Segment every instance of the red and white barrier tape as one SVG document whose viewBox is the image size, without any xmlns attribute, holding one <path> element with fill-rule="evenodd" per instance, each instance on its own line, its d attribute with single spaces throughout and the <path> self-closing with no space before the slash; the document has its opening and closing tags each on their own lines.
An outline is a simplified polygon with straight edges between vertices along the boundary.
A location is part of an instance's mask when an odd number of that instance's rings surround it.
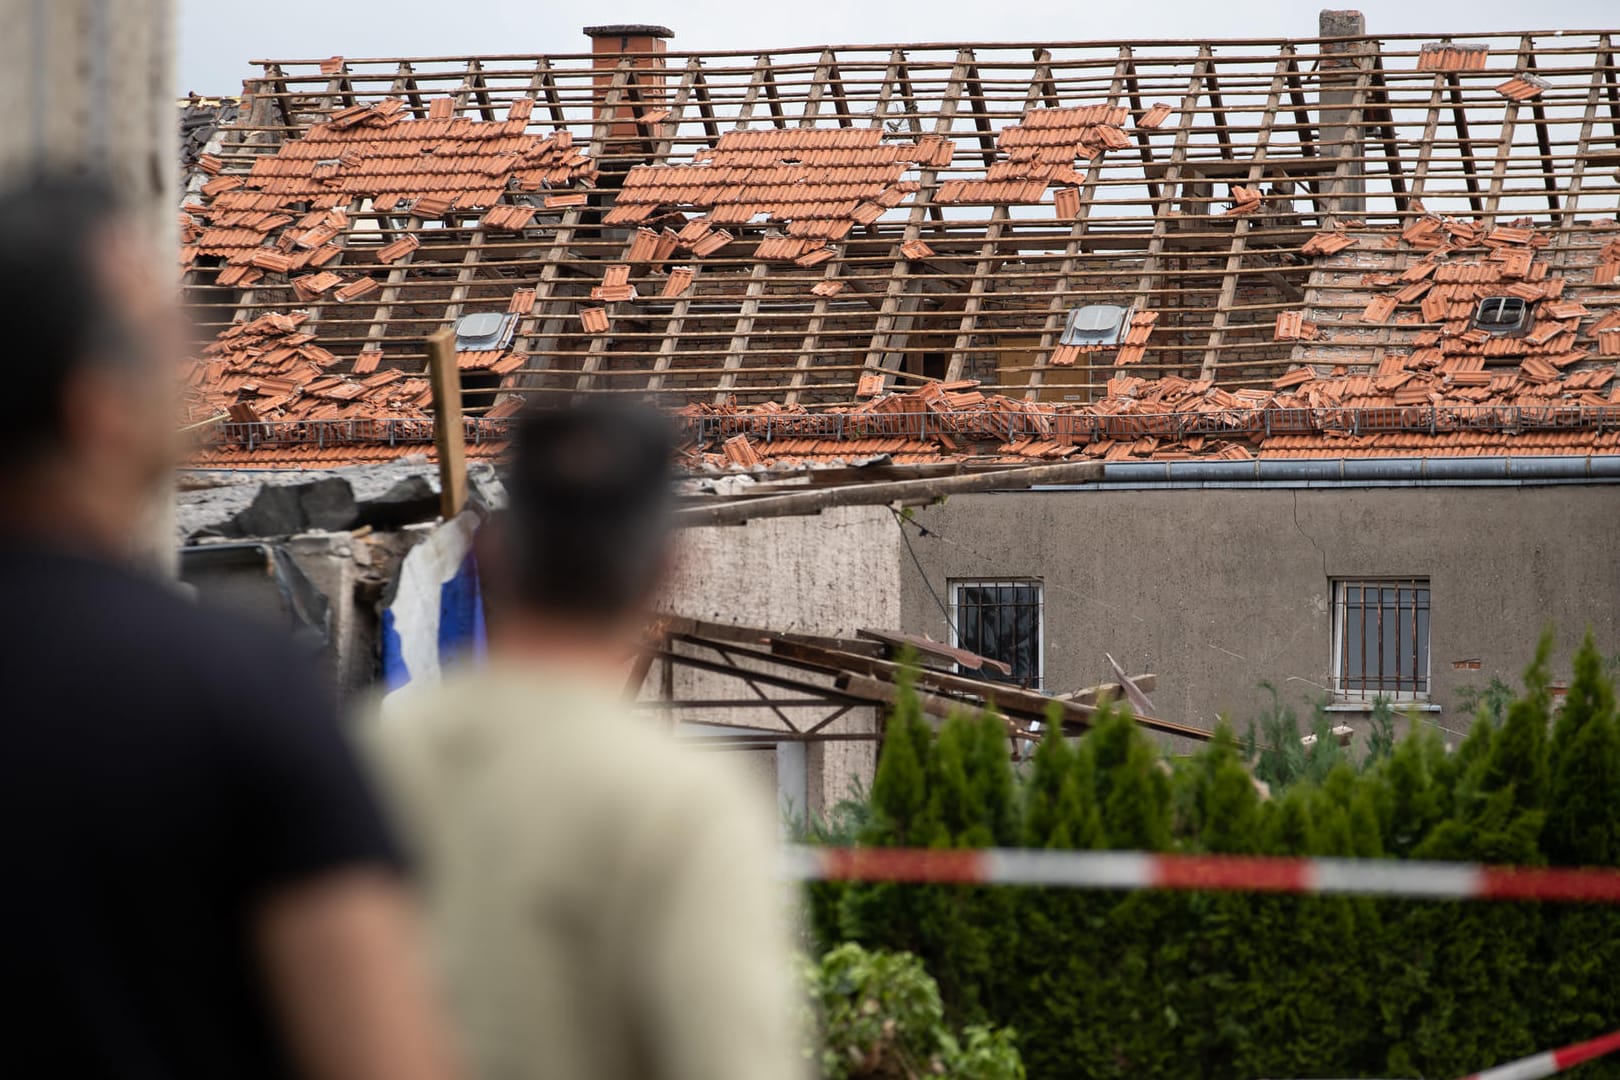
<svg viewBox="0 0 1620 1080">
<path fill-rule="evenodd" d="M 1620 1030 L 1606 1035 L 1560 1049 L 1537 1054 L 1471 1075 L 1462 1080 L 1540 1080 L 1588 1061 L 1620 1050 Z"/>
<path fill-rule="evenodd" d="M 1620 871 L 1607 869 L 1536 868 L 1401 860 L 1164 854 L 1134 852 L 1009 849 L 944 850 L 896 848 L 848 848 L 796 846 L 785 852 L 786 877 L 802 881 L 828 880 L 954 884 L 987 884 L 1107 890 L 1157 889 L 1243 891 L 1433 899 L 1551 901 L 1620 904 Z"/>
</svg>

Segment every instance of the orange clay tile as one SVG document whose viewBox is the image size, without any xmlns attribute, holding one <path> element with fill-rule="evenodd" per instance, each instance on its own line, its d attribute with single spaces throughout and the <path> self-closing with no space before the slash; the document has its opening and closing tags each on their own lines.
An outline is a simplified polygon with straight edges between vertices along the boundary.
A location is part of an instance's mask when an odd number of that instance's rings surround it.
<svg viewBox="0 0 1620 1080">
<path fill-rule="evenodd" d="M 1056 217 L 1062 220 L 1072 220 L 1078 217 L 1081 203 L 1079 189 L 1074 187 L 1064 187 L 1058 189 L 1054 194 L 1053 203 Z"/>
<path fill-rule="evenodd" d="M 584 206 L 588 204 L 588 194 L 584 192 L 565 192 L 548 194 L 544 198 L 544 206 L 548 209 L 553 209 Z"/>
<path fill-rule="evenodd" d="M 1161 102 L 1153 103 L 1137 120 L 1135 126 L 1140 129 L 1156 129 L 1173 113 L 1173 105 Z"/>
<path fill-rule="evenodd" d="M 725 132 L 713 147 L 696 152 L 690 165 L 639 165 L 631 168 L 602 223 L 609 226 L 640 223 L 664 208 L 691 207 L 708 214 L 695 220 L 724 225 L 742 225 L 760 218 L 785 225 L 788 236 L 840 240 L 856 222 L 869 223 L 917 189 L 916 183 L 902 178 L 909 167 L 948 162 L 955 148 L 948 140 L 924 136 L 913 143 L 886 142 L 881 127 L 746 129 Z M 691 247 L 700 238 L 682 234 L 682 242 Z"/>
<path fill-rule="evenodd" d="M 536 291 L 531 288 L 515 290 L 510 299 L 507 313 L 522 315 L 527 315 L 531 313 L 534 307 L 536 298 Z"/>
<path fill-rule="evenodd" d="M 607 309 L 599 307 L 581 308 L 579 314 L 582 327 L 586 333 L 598 334 L 606 332 L 611 324 Z"/>
<path fill-rule="evenodd" d="M 1538 96 L 1552 85 L 1544 79 L 1534 74 L 1522 72 L 1495 87 L 1498 93 L 1512 101 L 1524 101 Z"/>
<path fill-rule="evenodd" d="M 871 398 L 883 393 L 885 386 L 885 377 L 882 373 L 869 372 L 861 374 L 856 391 L 856 396 L 860 398 Z"/>
<path fill-rule="evenodd" d="M 1038 107 L 1026 110 L 1018 123 L 1002 128 L 996 141 L 1001 156 L 987 168 L 984 180 L 951 179 L 942 183 L 936 199 L 942 203 L 1014 204 L 1039 202 L 1052 181 L 1073 185 L 1080 182 L 1074 168 L 1077 162 L 1093 160 L 1108 151 L 1128 148 L 1132 142 L 1122 127 L 1129 117 L 1128 109 L 1104 104 L 1061 108 Z"/>
<path fill-rule="evenodd" d="M 706 257 L 719 251 L 734 239 L 733 235 L 728 231 L 723 229 L 716 229 L 705 232 L 702 239 L 693 244 L 691 249 L 694 256 L 701 258 Z"/>
<path fill-rule="evenodd" d="M 361 298 L 381 288 L 379 282 L 374 278 L 367 276 L 356 279 L 334 290 L 333 295 L 337 300 L 346 302 Z"/>
<path fill-rule="evenodd" d="M 1355 242 L 1354 238 L 1344 232 L 1330 231 L 1318 232 L 1300 248 L 1301 254 L 1307 256 L 1330 255 L 1352 246 Z"/>
<path fill-rule="evenodd" d="M 665 298 L 672 298 L 680 296 L 690 287 L 695 276 L 692 268 L 683 266 L 670 267 L 668 276 L 660 295 Z"/>
<path fill-rule="evenodd" d="M 384 264 L 390 264 L 402 258 L 420 247 L 420 241 L 414 233 L 405 233 L 397 239 L 381 248 L 377 252 L 377 261 Z"/>
<path fill-rule="evenodd" d="M 1376 296 L 1368 302 L 1361 316 L 1363 322 L 1379 323 L 1388 321 L 1395 311 L 1397 303 L 1393 296 Z"/>
<path fill-rule="evenodd" d="M 920 260 L 929 258 L 935 254 L 933 248 L 924 241 L 919 238 L 904 242 L 900 248 L 901 255 L 910 260 Z"/>
<path fill-rule="evenodd" d="M 806 251 L 793 260 L 798 266 L 807 267 L 818 265 L 834 257 L 836 249 L 830 246 L 821 246 Z"/>
<path fill-rule="evenodd" d="M 836 295 L 844 289 L 844 282 L 836 279 L 822 280 L 812 287 L 810 291 L 815 295 L 829 298 Z M 1620 336 L 1617 336 L 1617 342 L 1620 342 Z"/>
<path fill-rule="evenodd" d="M 1487 46 L 1480 44 L 1456 44 L 1444 42 L 1425 43 L 1421 48 L 1416 65 L 1417 71 L 1446 72 L 1482 71 L 1488 63 L 1489 51 Z"/>
<path fill-rule="evenodd" d="M 659 235 L 656 231 L 645 228 L 638 228 L 625 257 L 629 262 L 642 262 L 651 261 L 658 247 Z"/>
</svg>

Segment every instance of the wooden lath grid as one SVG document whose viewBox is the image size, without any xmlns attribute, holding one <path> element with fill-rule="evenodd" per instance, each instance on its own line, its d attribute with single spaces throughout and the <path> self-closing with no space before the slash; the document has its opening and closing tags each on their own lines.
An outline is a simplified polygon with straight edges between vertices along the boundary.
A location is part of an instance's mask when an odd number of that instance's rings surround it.
<svg viewBox="0 0 1620 1080">
<path fill-rule="evenodd" d="M 976 377 L 1007 393 L 1039 393 L 1064 314 L 1077 303 L 1119 303 L 1160 313 L 1148 356 L 1131 373 L 1204 375 L 1234 386 L 1263 385 L 1287 367 L 1293 349 L 1267 340 L 1275 315 L 1310 303 L 1310 267 L 1298 247 L 1334 213 L 1387 227 L 1427 211 L 1532 217 L 1557 229 L 1556 249 L 1574 259 L 1603 244 L 1589 223 L 1613 218 L 1620 199 L 1620 97 L 1611 34 L 1513 34 L 1462 37 L 1492 49 L 1485 71 L 1417 71 L 1420 37 L 1367 38 L 1339 144 L 1323 144 L 1321 42 L 1243 41 L 1198 46 L 1144 42 L 1041 46 L 855 47 L 741 54 L 668 54 L 661 88 L 651 93 L 642 70 L 616 79 L 605 103 L 592 83 L 605 61 L 588 55 L 350 59 L 334 77 L 310 61 L 266 61 L 239 121 L 224 137 L 225 172 L 240 172 L 338 107 L 396 96 L 417 116 L 436 98 L 452 97 L 454 114 L 499 119 L 517 98 L 533 98 L 530 131 L 570 130 L 603 170 L 594 206 L 541 214 L 525 234 L 484 232 L 472 213 L 442 224 L 355 208 L 356 229 L 418 235 L 422 247 L 384 269 L 354 232 L 337 271 L 374 274 L 383 288 L 362 305 L 322 304 L 320 341 L 342 356 L 381 346 L 390 365 L 421 363 L 420 339 L 457 313 L 504 310 L 512 289 L 537 289 L 536 311 L 520 325 L 516 347 L 530 358 L 520 375 L 532 393 L 656 393 L 666 400 L 798 400 L 811 405 L 851 401 L 862 371 L 882 371 L 893 381 L 942 351 L 949 377 Z M 658 300 L 663 274 L 636 270 L 640 301 L 609 305 L 612 325 L 605 335 L 582 334 L 576 313 L 608 264 L 623 258 L 631 238 L 598 222 L 620 177 L 636 162 L 687 163 L 723 131 L 736 128 L 880 127 L 894 140 L 936 131 L 956 141 L 951 165 L 908 173 L 923 190 L 839 243 L 835 260 L 811 268 L 752 259 L 761 229 L 739 226 L 736 242 L 705 259 L 672 258 L 699 271 L 686 296 Z M 997 157 L 997 137 L 1029 110 L 1111 102 L 1127 106 L 1130 148 L 1108 151 L 1080 183 L 1080 219 L 1057 220 L 1049 189 L 1039 205 L 942 205 L 935 196 L 944 180 L 980 178 Z M 216 290 L 197 290 L 199 319 L 216 326 L 302 305 L 287 287 L 266 279 L 226 303 Z M 1228 217 L 1232 185 L 1282 180 L 1294 184 L 1289 206 Z M 1549 88 L 1527 102 L 1509 102 L 1496 86 L 1525 70 L 1547 80 Z M 636 116 L 637 137 L 615 138 L 593 109 Z M 1156 130 L 1133 125 L 1157 101 L 1174 109 Z M 1093 394 L 1113 368 L 1105 357 L 1077 387 Z M 920 261 L 900 255 L 901 244 L 920 237 L 934 253 Z M 831 298 L 811 289 L 832 279 L 847 285 Z M 1340 209 L 1348 184 L 1360 209 Z M 200 268 L 190 282 L 207 286 L 211 272 Z"/>
</svg>

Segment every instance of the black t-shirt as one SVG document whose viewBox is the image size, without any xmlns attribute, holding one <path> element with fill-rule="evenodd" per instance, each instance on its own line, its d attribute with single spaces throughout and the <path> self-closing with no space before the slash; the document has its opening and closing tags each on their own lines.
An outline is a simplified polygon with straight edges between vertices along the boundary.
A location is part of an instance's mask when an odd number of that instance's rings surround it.
<svg viewBox="0 0 1620 1080">
<path fill-rule="evenodd" d="M 272 1018 L 250 938 L 253 912 L 268 893 L 331 870 L 363 864 L 396 864 L 395 848 L 336 721 L 335 708 L 310 666 L 278 637 L 200 609 L 159 583 L 111 565 L 0 544 L 0 860 L 0 976 L 7 984 L 0 1028 L 0 1073 L 16 1077 L 235 1078 L 288 1075 L 287 1055 Z"/>
</svg>

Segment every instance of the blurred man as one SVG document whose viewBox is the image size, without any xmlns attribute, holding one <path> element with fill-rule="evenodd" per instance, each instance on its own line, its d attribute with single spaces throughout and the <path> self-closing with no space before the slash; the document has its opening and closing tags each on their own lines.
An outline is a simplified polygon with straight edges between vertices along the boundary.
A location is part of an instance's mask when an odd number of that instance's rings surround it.
<svg viewBox="0 0 1620 1080">
<path fill-rule="evenodd" d="M 796 1074 L 781 889 L 772 879 L 773 810 L 715 755 L 687 755 L 652 718 L 635 715 L 622 700 L 626 676 L 645 624 L 645 609 L 665 568 L 670 531 L 671 445 L 666 423 L 656 413 L 597 406 L 534 414 L 518 430 L 507 484 L 509 511 L 486 525 L 479 554 L 489 620 L 487 665 L 450 675 L 436 688 L 398 693 L 388 701 L 376 731 L 385 768 L 403 801 L 427 879 L 430 913 L 452 999 L 476 1074 L 485 1078 L 592 1078 L 596 1080 L 771 1080 Z"/>
<path fill-rule="evenodd" d="M 6 1075 L 153 1078 L 426 1078 L 446 1075 L 445 1054 L 416 952 L 392 843 L 334 722 L 334 705 L 285 642 L 204 612 L 129 566 L 145 509 L 169 478 L 177 419 L 172 392 L 179 348 L 166 268 L 130 227 L 108 190 L 89 182 L 59 180 L 0 193 L 0 299 L 7 342 L 5 388 L 0 394 L 0 593 L 7 605 L 0 637 L 0 844 L 8 870 L 0 898 L 0 956 L 9 990 L 0 1057 Z"/>
</svg>

